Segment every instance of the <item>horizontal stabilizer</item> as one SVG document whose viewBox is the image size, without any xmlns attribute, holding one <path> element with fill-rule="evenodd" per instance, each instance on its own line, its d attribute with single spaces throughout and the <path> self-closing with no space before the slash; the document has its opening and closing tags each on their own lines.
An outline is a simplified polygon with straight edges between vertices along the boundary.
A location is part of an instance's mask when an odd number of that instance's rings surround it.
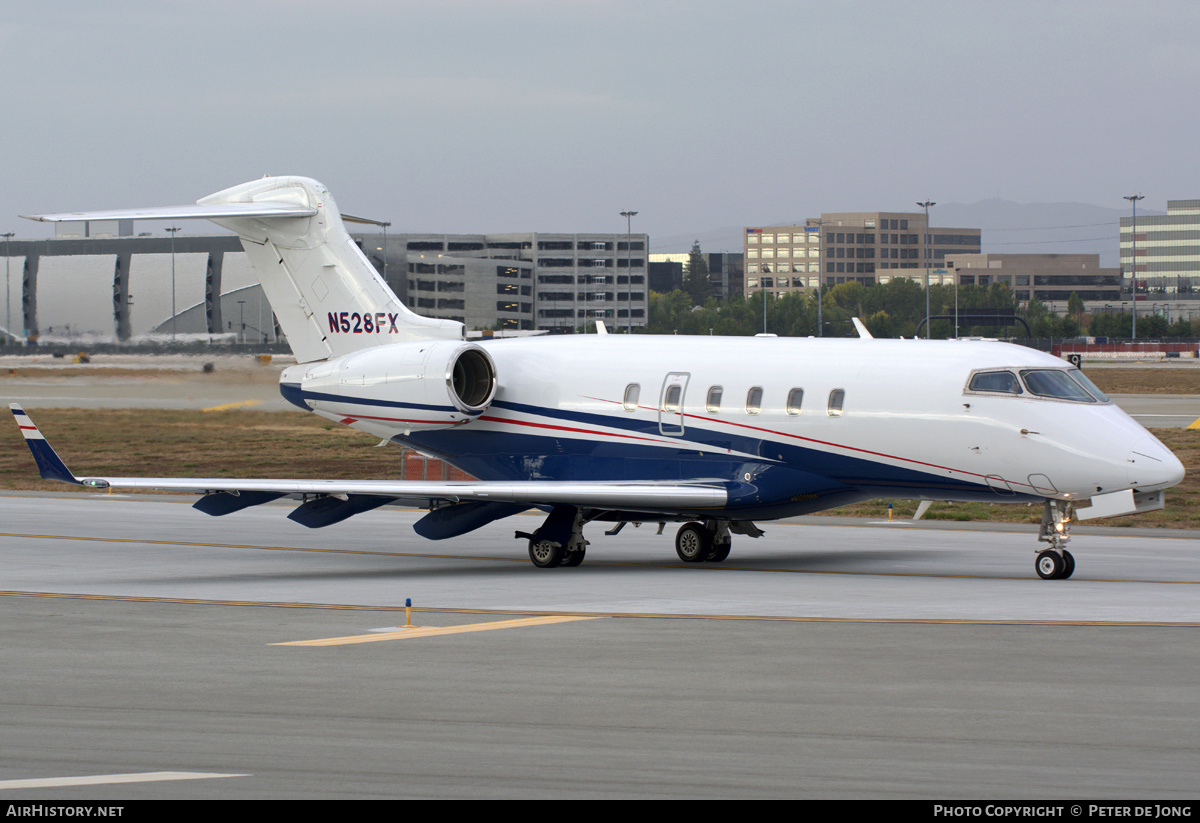
<svg viewBox="0 0 1200 823">
<path fill-rule="evenodd" d="M 217 219 L 240 218 L 300 218 L 314 216 L 317 212 L 316 208 L 280 203 L 276 204 L 247 202 L 241 203 L 207 204 L 192 204 L 176 206 L 81 212 L 71 212 L 36 215 L 21 215 L 26 219 L 42 222 L 56 222 L 136 220 Z"/>
<path fill-rule="evenodd" d="M 257 276 L 264 295 L 299 364 L 318 362 L 389 344 L 464 338 L 462 322 L 419 316 L 404 305 L 347 232 L 340 211 L 324 185 L 307 177 L 264 177 L 210 194 L 189 205 L 29 215 L 28 219 L 44 222 L 207 219 L 239 236 L 244 251 Z"/>
</svg>

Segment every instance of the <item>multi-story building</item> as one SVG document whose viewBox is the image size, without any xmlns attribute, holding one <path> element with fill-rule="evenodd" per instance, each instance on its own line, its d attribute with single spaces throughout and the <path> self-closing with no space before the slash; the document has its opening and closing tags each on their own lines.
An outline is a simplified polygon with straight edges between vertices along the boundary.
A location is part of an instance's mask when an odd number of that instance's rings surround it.
<svg viewBox="0 0 1200 823">
<path fill-rule="evenodd" d="M 470 329 L 574 329 L 590 319 L 605 319 L 613 330 L 646 324 L 646 234 L 529 234 L 507 235 L 351 235 L 407 307 L 422 315 L 461 321 Z M 99 302 L 87 309 L 83 329 L 113 328 L 120 341 L 149 330 L 211 335 L 237 332 L 239 337 L 277 336 L 269 307 L 259 301 L 257 279 L 237 237 L 230 235 L 181 235 L 176 238 L 115 236 L 95 223 L 83 235 L 52 240 L 13 240 L 0 244 L 0 253 L 7 253 L 11 295 L 0 310 L 0 329 L 10 326 L 13 340 L 36 339 L 40 336 L 38 296 L 51 297 L 50 315 L 66 300 L 60 282 L 85 278 L 102 295 L 111 283 L 111 320 Z M 173 323 L 170 303 L 164 301 L 176 256 L 181 294 L 195 294 L 194 283 L 203 282 L 203 304 L 180 303 Z M 131 277 L 139 284 L 137 317 L 132 307 Z M 93 269 L 112 273 L 90 278 Z M 0 330 L 0 342 L 11 335 Z"/>
<path fill-rule="evenodd" d="M 747 228 L 745 232 L 743 293 L 747 296 L 759 290 L 768 290 L 780 296 L 789 292 L 817 286 L 821 270 L 821 237 L 819 221 L 809 221 L 808 225 Z"/>
<path fill-rule="evenodd" d="M 855 281 L 864 283 L 887 282 L 896 275 L 924 281 L 926 264 L 930 269 L 930 282 L 936 284 L 949 277 L 941 271 L 947 254 L 980 252 L 980 229 L 927 227 L 924 213 L 858 212 L 854 213 L 823 213 L 820 218 L 808 218 L 803 226 L 754 227 L 745 229 L 745 295 L 763 288 L 779 295 L 823 284 L 829 286 Z"/>
<path fill-rule="evenodd" d="M 998 282 L 1007 285 L 1019 301 L 1024 302 L 1034 298 L 1046 304 L 1066 303 L 1073 292 L 1086 302 L 1095 304 L 1121 301 L 1121 270 L 1114 268 L 1100 268 L 1098 254 L 985 254 L 952 254 L 945 257 L 945 267 L 960 285 L 975 285 L 987 288 Z"/>
<path fill-rule="evenodd" d="M 613 330 L 645 324 L 647 304 L 647 235 L 639 234 L 561 234 L 525 233 L 487 235 L 387 234 L 355 234 L 355 239 L 382 272 L 386 265 L 388 282 L 409 308 L 429 317 L 458 320 L 471 328 L 541 329 L 574 328 L 592 320 L 604 319 Z"/>
<path fill-rule="evenodd" d="M 1137 215 L 1136 265 L 1133 256 L 1133 216 L 1120 219 L 1120 265 L 1127 278 L 1126 289 L 1128 299 L 1130 274 L 1136 274 L 1139 300 L 1200 297 L 1200 200 L 1168 200 L 1166 215 Z"/>
</svg>

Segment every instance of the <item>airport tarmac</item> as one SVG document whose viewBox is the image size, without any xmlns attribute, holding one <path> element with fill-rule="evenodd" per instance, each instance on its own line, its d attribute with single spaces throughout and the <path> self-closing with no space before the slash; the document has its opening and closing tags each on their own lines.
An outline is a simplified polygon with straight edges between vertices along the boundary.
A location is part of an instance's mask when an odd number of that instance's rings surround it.
<svg viewBox="0 0 1200 823">
<path fill-rule="evenodd" d="M 296 363 L 293 356 L 275 356 L 265 363 L 249 356 L 141 355 L 115 355 L 97 356 L 85 367 L 72 363 L 70 359 L 40 355 L 0 356 L 0 388 L 5 402 L 17 402 L 29 408 L 110 408 L 191 409 L 236 408 L 266 411 L 296 410 L 279 392 L 279 375 L 283 368 Z M 120 370 L 119 375 L 105 374 L 104 369 Z M 203 369 L 206 363 L 213 367 L 207 374 Z M 95 369 L 94 375 L 80 369 Z"/>
<path fill-rule="evenodd" d="M 819 517 L 766 525 L 761 540 L 738 537 L 726 563 L 687 565 L 675 559 L 672 539 L 649 524 L 608 537 L 593 523 L 587 560 L 577 569 L 536 570 L 511 532 L 529 527 L 516 517 L 448 542 L 425 542 L 410 531 L 418 512 L 383 508 L 316 532 L 287 521 L 284 503 L 214 519 L 190 509 L 191 498 L 80 494 L 0 494 L 0 532 L 4 746 L 0 799 L 459 797 L 875 797 L 965 799 L 1194 798 L 1200 788 L 1196 668 L 1200 652 L 1200 553 L 1189 535 L 1079 527 L 1071 546 L 1079 564 L 1073 580 L 1043 582 L 1033 571 L 1034 528 L 855 521 L 841 526 Z M 403 629 L 408 597 L 415 628 Z"/>
</svg>

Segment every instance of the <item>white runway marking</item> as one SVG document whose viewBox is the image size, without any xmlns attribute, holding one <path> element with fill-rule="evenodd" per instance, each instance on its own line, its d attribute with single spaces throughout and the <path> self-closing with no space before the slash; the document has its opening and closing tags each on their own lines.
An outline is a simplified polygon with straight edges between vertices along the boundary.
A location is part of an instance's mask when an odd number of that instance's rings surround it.
<svg viewBox="0 0 1200 823">
<path fill-rule="evenodd" d="M 99 785 L 219 778 L 250 776 L 243 774 L 233 774 L 165 771 L 161 772 L 137 773 L 29 779 L 0 781 L 0 790 L 9 789 L 48 788 L 70 786 Z"/>
</svg>

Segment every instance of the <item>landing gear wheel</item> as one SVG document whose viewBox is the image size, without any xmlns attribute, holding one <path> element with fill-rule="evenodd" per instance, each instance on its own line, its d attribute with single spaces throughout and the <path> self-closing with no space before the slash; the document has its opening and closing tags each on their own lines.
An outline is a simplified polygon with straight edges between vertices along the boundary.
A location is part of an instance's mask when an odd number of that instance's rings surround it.
<svg viewBox="0 0 1200 823">
<path fill-rule="evenodd" d="M 1059 579 L 1069 579 L 1072 575 L 1075 569 L 1075 560 L 1070 552 L 1064 549 L 1062 552 L 1063 565 L 1063 569 L 1059 576 Z"/>
<path fill-rule="evenodd" d="M 706 558 L 707 562 L 723 562 L 729 555 L 732 543 L 728 540 L 722 543 L 714 543 L 712 550 Z"/>
<path fill-rule="evenodd" d="M 586 550 L 581 548 L 576 551 L 565 553 L 560 565 L 563 567 L 577 567 L 583 562 Z"/>
<path fill-rule="evenodd" d="M 1058 553 L 1052 550 L 1045 550 L 1038 554 L 1035 565 L 1038 575 L 1043 579 L 1058 579 L 1063 576 L 1064 568 L 1064 560 Z"/>
<path fill-rule="evenodd" d="M 704 562 L 712 550 L 710 531 L 700 523 L 692 522 L 686 524 L 679 529 L 676 536 L 676 548 L 677 554 L 682 561 L 690 563 Z"/>
<path fill-rule="evenodd" d="M 555 542 L 546 540 L 529 540 L 529 556 L 534 565 L 540 568 L 553 568 L 559 566 L 562 562 L 564 553 L 561 546 Z"/>
</svg>

